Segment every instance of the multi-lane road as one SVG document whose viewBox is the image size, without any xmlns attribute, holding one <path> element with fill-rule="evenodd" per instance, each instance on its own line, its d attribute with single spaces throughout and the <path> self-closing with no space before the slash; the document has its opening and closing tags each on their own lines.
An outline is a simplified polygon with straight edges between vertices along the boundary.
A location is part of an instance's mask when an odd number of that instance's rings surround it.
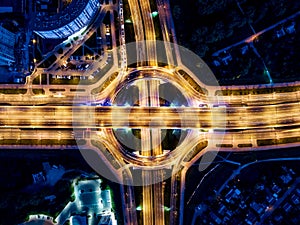
<svg viewBox="0 0 300 225">
<path fill-rule="evenodd" d="M 50 128 L 120 128 L 124 127 L 131 128 L 156 128 L 165 129 L 169 128 L 196 129 L 208 129 L 228 131 L 234 132 L 235 131 L 255 129 L 267 129 L 269 128 L 282 129 L 300 126 L 300 118 L 299 103 L 291 103 L 265 106 L 242 106 L 196 107 L 167 107 L 151 106 L 131 107 L 109 106 L 6 106 L 0 107 L 0 124 L 2 127 L 19 128 Z M 226 120 L 225 127 L 223 121 Z M 148 100 L 148 98 L 143 99 Z"/>
</svg>

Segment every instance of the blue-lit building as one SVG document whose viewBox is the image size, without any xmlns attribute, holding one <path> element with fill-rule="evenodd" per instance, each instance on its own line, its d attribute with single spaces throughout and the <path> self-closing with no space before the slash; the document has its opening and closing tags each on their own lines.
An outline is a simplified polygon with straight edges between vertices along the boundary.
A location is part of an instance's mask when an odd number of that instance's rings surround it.
<svg viewBox="0 0 300 225">
<path fill-rule="evenodd" d="M 0 65 L 8 65 L 14 62 L 15 62 L 14 51 L 14 46 L 16 42 L 16 36 L 15 34 L 0 26 Z"/>
<path fill-rule="evenodd" d="M 3 0 L 1 1 L 0 2 L 0 13 L 21 13 L 25 12 L 23 11 L 25 7 L 23 6 L 26 4 L 25 1 L 19 0 Z"/>
<path fill-rule="evenodd" d="M 100 4 L 100 0 L 73 0 L 67 7 L 60 12 L 54 15 L 50 15 L 46 16 L 42 14 L 37 16 L 35 20 L 34 28 L 34 32 L 43 38 L 54 39 L 60 39 L 65 38 L 79 31 L 86 26 L 89 25 L 96 14 L 99 8 Z"/>
</svg>

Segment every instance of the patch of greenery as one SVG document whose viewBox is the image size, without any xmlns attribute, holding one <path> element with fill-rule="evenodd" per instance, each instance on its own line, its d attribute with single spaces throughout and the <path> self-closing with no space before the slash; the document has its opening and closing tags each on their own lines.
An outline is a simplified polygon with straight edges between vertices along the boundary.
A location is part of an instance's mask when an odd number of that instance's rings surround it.
<svg viewBox="0 0 300 225">
<path fill-rule="evenodd" d="M 111 82 L 118 76 L 118 72 L 115 72 L 104 81 L 103 84 L 96 88 L 91 91 L 92 94 L 96 94 L 101 92 L 108 87 Z"/>
<path fill-rule="evenodd" d="M 56 61 L 57 57 L 55 55 L 51 55 L 49 56 L 43 60 L 41 64 L 38 66 L 41 68 L 47 68 L 51 66 L 49 65 L 51 65 Z"/>
<path fill-rule="evenodd" d="M 285 144 L 300 142 L 300 137 L 289 137 L 287 138 L 271 139 L 257 140 L 257 145 L 260 146 L 276 145 Z"/>
<path fill-rule="evenodd" d="M 110 151 L 100 142 L 98 141 L 92 140 L 91 143 L 100 150 L 101 150 L 101 151 L 107 159 L 113 166 L 115 169 L 119 169 L 120 167 L 119 163 L 117 161 Z"/>
<path fill-rule="evenodd" d="M 202 141 L 204 142 L 201 142 L 195 146 L 192 150 L 188 152 L 188 154 L 184 157 L 183 161 L 186 162 L 190 161 L 192 159 L 203 149 L 207 147 L 208 143 L 207 141 Z"/>
<path fill-rule="evenodd" d="M 27 89 L 0 89 L 0 93 L 5 94 L 25 94 L 27 91 Z"/>
<path fill-rule="evenodd" d="M 36 139 L 0 139 L 0 145 L 75 145 L 80 144 L 78 145 L 83 145 L 85 144 L 85 140 L 78 140 L 77 143 L 75 139 L 59 139 L 61 140 L 55 139 L 40 139 L 42 140 Z"/>
<path fill-rule="evenodd" d="M 45 94 L 45 93 L 44 89 L 32 89 L 33 93 L 37 95 L 41 95 Z"/>
<path fill-rule="evenodd" d="M 252 89 L 234 90 L 217 90 L 215 93 L 215 95 L 223 96 L 238 95 L 247 95 L 251 94 L 252 95 L 263 94 L 278 93 L 293 92 L 300 91 L 300 86 L 287 86 L 285 87 L 267 88 Z"/>
<path fill-rule="evenodd" d="M 202 94 L 206 94 L 208 93 L 207 90 L 199 86 L 186 72 L 182 70 L 178 70 L 178 72 L 192 87 L 198 92 Z"/>
</svg>

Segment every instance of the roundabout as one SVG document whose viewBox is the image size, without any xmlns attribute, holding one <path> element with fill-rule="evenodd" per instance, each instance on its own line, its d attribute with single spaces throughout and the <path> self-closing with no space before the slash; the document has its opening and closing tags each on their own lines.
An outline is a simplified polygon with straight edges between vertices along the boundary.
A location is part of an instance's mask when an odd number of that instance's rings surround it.
<svg viewBox="0 0 300 225">
<path fill-rule="evenodd" d="M 183 66 L 167 66 L 167 62 L 162 61 L 157 64 L 166 66 L 147 66 L 132 68 L 126 67 L 116 71 L 112 71 L 113 78 L 106 77 L 105 89 L 88 98 L 94 100 L 89 103 L 89 116 L 79 118 L 73 113 L 77 120 L 72 123 L 76 126 L 81 123 L 81 127 L 92 126 L 87 143 L 95 147 L 99 153 L 99 158 L 101 162 L 104 153 L 105 162 L 113 161 L 113 164 L 118 161 L 118 167 L 116 173 L 120 175 L 118 182 L 124 184 L 124 180 L 120 174 L 124 167 L 126 171 L 130 170 L 141 171 L 137 179 L 133 176 L 129 185 L 144 186 L 145 182 L 141 178 L 144 171 L 164 171 L 164 176 L 157 176 L 147 179 L 146 185 L 155 184 L 171 177 L 173 173 L 177 173 L 188 162 L 208 146 L 211 131 L 217 127 L 225 128 L 226 114 L 224 110 L 211 110 L 213 106 L 219 103 L 220 99 L 210 94 L 210 89 L 216 88 L 217 82 L 212 73 L 202 60 L 186 49 L 179 47 L 180 51 L 184 53 L 186 57 L 190 56 L 191 61 L 198 60 L 194 64 L 202 66 L 189 69 Z M 216 85 L 211 87 L 203 83 L 195 74 L 210 77 L 203 80 L 214 80 Z M 128 57 L 127 61 L 129 65 L 139 65 L 135 58 Z M 135 43 L 131 43 L 127 46 L 127 52 L 135 52 Z M 106 174 L 102 174 L 102 169 L 98 167 L 97 172 L 110 179 Z M 81 151 L 84 157 L 87 151 L 85 145 Z M 158 42 L 159 47 L 163 47 L 165 43 Z M 103 114 L 103 108 L 107 109 L 107 115 Z M 88 164 L 90 155 L 85 157 Z M 121 50 L 117 49 L 113 51 L 119 52 Z M 193 70 L 197 70 L 194 75 Z M 90 160 L 95 161 L 94 157 Z"/>
</svg>

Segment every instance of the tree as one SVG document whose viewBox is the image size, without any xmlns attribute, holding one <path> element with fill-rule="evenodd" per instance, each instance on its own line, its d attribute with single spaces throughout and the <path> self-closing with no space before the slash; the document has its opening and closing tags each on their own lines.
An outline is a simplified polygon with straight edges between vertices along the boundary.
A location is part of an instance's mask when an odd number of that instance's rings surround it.
<svg viewBox="0 0 300 225">
<path fill-rule="evenodd" d="M 198 0 L 197 4 L 198 8 L 198 13 L 201 15 L 207 15 L 220 11 L 224 8 L 225 8 L 228 3 L 228 1 L 224 0 Z"/>
<path fill-rule="evenodd" d="M 179 5 L 175 5 L 173 8 L 173 14 L 175 19 L 178 20 L 181 18 L 181 13 L 182 13 L 181 9 Z"/>
</svg>

